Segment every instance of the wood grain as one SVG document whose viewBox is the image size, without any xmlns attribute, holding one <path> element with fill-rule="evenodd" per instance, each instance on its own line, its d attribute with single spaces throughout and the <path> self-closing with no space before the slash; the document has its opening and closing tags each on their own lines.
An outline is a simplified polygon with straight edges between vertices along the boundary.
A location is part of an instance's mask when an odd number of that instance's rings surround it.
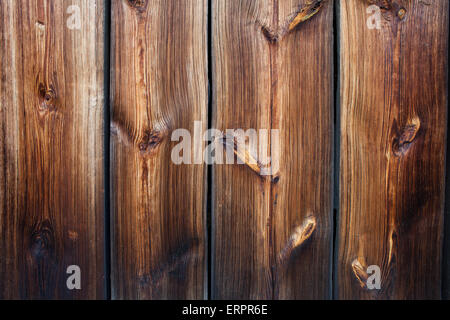
<svg viewBox="0 0 450 320">
<path fill-rule="evenodd" d="M 366 23 L 369 16 L 366 11 L 369 4 L 365 1 L 340 1 L 340 78 L 341 82 L 340 99 L 341 108 L 340 213 L 338 232 L 339 244 L 337 259 L 337 284 L 336 297 L 340 299 L 439 299 L 441 295 L 441 277 L 443 222 L 443 211 L 447 113 L 448 1 L 387 1 L 391 4 L 382 9 L 381 29 L 369 29 Z M 368 265 L 378 265 L 381 269 L 381 290 L 368 290 L 365 282 L 359 283 L 357 277 L 365 274 Z"/>
<path fill-rule="evenodd" d="M 111 115 L 112 257 L 112 298 L 117 299 L 200 299 L 205 297 L 206 262 L 205 257 L 205 206 L 206 200 L 205 165 L 175 165 L 171 160 L 171 152 L 176 142 L 171 142 L 171 135 L 174 129 L 183 128 L 193 133 L 194 121 L 201 121 L 203 131 L 207 125 L 207 13 L 208 8 L 206 0 L 133 1 L 121 0 L 112 2 L 112 48 Z"/>
<path fill-rule="evenodd" d="M 217 1 L 213 2 L 213 126 L 219 130 L 234 129 L 280 129 L 280 151 L 279 169 L 264 177 L 250 165 L 215 165 L 213 173 L 213 244 L 212 297 L 216 299 L 326 299 L 331 297 L 332 211 L 333 73 L 333 1 L 281 1 L 275 0 L 253 1 Z M 276 140 L 269 140 L 269 150 L 275 150 Z"/>
<path fill-rule="evenodd" d="M 0 5 L 0 215 L 0 299 L 92 299 L 104 297 L 104 245 L 103 124 L 103 36 L 104 14 L 103 1 L 1 0 Z M 81 269 L 81 290 L 69 291 L 66 286 L 67 275 L 66 270 L 69 265 L 78 265 Z M 71 15 L 66 12 L 69 5 L 77 5 L 80 9 L 80 29 L 69 29 L 66 24 Z"/>
</svg>

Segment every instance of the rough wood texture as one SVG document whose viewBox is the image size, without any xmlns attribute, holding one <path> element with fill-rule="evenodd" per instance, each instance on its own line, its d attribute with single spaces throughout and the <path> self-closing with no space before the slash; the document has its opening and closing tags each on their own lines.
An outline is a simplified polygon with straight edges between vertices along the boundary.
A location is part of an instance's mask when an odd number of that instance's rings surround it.
<svg viewBox="0 0 450 320">
<path fill-rule="evenodd" d="M 449 1 L 395 1 L 382 12 L 382 25 L 380 30 L 367 28 L 366 22 L 369 16 L 366 12 L 367 1 L 340 1 L 341 128 L 340 221 L 338 230 L 339 248 L 337 258 L 337 299 L 436 299 L 441 297 L 441 279 L 446 126 L 447 112 L 447 77 L 448 21 Z M 368 265 L 380 265 L 382 276 L 381 290 L 368 290 L 365 281 L 361 285 L 356 277 L 363 278 Z"/>
<path fill-rule="evenodd" d="M 280 168 L 270 176 L 261 176 L 259 170 L 247 165 L 216 165 L 214 169 L 213 194 L 213 270 L 212 297 L 218 299 L 330 299 L 331 286 L 332 220 L 332 192 L 333 70 L 333 1 L 282 1 L 275 0 L 253 1 L 249 0 L 231 1 L 214 0 L 213 5 L 213 55 L 214 127 L 220 129 L 280 129 Z M 269 142 L 273 148 L 275 140 Z"/>
<path fill-rule="evenodd" d="M 203 121 L 202 130 L 207 127 L 207 0 L 132 1 L 128 0 L 113 1 L 112 30 L 111 128 L 112 246 L 112 298 L 117 299 L 200 299 L 204 297 L 206 272 L 205 265 L 205 211 L 206 189 L 204 165 L 175 165 L 171 160 L 171 151 L 176 143 L 171 141 L 172 130 L 184 128 L 193 133 L 194 120 Z"/>
<path fill-rule="evenodd" d="M 0 299 L 91 299 L 104 297 L 103 224 L 104 203 L 103 168 L 103 1 L 0 0 L 0 212 Z M 67 275 L 66 270 L 69 265 L 81 266 L 81 290 L 69 291 L 66 286 Z M 72 30 L 67 27 L 67 21 L 71 15 L 66 12 L 70 3 L 80 7 L 81 29 Z"/>
</svg>

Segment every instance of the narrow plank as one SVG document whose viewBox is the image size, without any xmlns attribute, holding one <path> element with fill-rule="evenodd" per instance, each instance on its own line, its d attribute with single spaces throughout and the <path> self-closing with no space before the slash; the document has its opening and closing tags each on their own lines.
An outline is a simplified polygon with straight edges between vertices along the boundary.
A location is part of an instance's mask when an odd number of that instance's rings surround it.
<svg viewBox="0 0 450 320">
<path fill-rule="evenodd" d="M 388 1 L 382 13 L 380 29 L 368 29 L 367 19 L 371 16 L 366 11 L 372 1 L 341 1 L 340 13 L 341 115 L 341 128 L 340 221 L 338 230 L 339 244 L 337 259 L 337 299 L 439 299 L 441 295 L 441 279 L 446 126 L 447 110 L 448 1 L 413 1 Z M 372 264 L 381 268 L 381 289 L 369 290 L 367 283 L 367 268 Z"/>
<path fill-rule="evenodd" d="M 280 139 L 270 138 L 267 144 L 274 162 L 279 155 L 278 168 L 273 162 L 270 176 L 263 176 L 257 167 L 244 165 L 215 165 L 213 172 L 213 260 L 212 293 L 214 299 L 326 299 L 331 297 L 332 213 L 333 71 L 333 1 L 284 1 L 275 0 L 253 1 L 217 1 L 213 2 L 213 93 L 213 127 L 223 131 L 227 129 L 278 129 Z M 260 143 L 259 147 L 267 148 Z"/>
<path fill-rule="evenodd" d="M 0 168 L 0 299 L 104 299 L 104 255 L 103 116 L 103 40 L 104 14 L 103 1 L 82 0 L 74 1 L 23 0 L 1 0 L 0 8 Z M 69 275 L 65 273 L 70 265 L 78 265 L 81 270 L 81 290 L 69 290 L 65 284 Z"/>
<path fill-rule="evenodd" d="M 444 220 L 444 238 L 443 257 L 444 261 L 443 266 L 442 295 L 442 299 L 446 300 L 450 300 L 450 162 L 448 156 L 450 153 L 450 145 L 448 142 L 448 135 L 450 124 L 447 119 L 447 135 L 446 164 L 445 197 Z"/>
<path fill-rule="evenodd" d="M 202 121 L 202 130 L 206 130 L 207 120 L 207 0 L 169 1 L 141 1 L 121 0 L 112 2 L 112 17 L 111 142 L 111 166 L 112 262 L 112 299 L 200 299 L 205 297 L 205 204 L 206 200 L 205 165 L 175 165 L 171 160 L 172 149 L 177 142 L 171 142 L 172 131 L 182 127 L 193 133 L 194 121 Z"/>
</svg>

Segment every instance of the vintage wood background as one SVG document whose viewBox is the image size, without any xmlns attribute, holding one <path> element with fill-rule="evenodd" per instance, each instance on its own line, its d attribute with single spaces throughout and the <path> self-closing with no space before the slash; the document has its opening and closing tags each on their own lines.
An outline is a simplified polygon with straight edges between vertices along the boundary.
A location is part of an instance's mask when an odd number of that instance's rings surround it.
<svg viewBox="0 0 450 320">
<path fill-rule="evenodd" d="M 447 155 L 449 1 L 443 0 L 0 0 L 0 299 L 446 299 L 450 297 L 450 182 Z M 226 165 L 199 163 L 176 165 L 171 159 L 174 130 L 182 128 L 199 138 L 206 129 L 278 129 L 280 140 L 268 139 L 268 151 L 280 150 L 278 166 L 265 175 L 260 163 Z M 67 289 L 67 268 L 73 264 L 81 268 L 81 290 Z M 381 289 L 371 290 L 366 284 L 371 264 L 381 268 Z M 191 158 L 203 152 L 197 144 Z"/>
</svg>

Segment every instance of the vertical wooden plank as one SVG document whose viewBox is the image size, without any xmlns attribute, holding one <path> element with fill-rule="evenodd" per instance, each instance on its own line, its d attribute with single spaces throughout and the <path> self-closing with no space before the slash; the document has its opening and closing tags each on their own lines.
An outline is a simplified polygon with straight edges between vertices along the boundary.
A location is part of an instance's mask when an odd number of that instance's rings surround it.
<svg viewBox="0 0 450 320">
<path fill-rule="evenodd" d="M 332 183 L 333 98 L 333 1 L 295 1 L 281 0 L 247 1 L 215 1 L 213 3 L 213 53 L 214 127 L 223 131 L 227 129 L 278 129 L 280 140 L 270 138 L 269 142 L 272 158 L 277 159 L 275 144 L 279 145 L 279 170 L 274 166 L 270 176 L 261 176 L 257 169 L 245 165 L 216 165 L 214 169 L 213 194 L 213 299 L 330 299 L 331 286 L 332 222 Z"/>
<path fill-rule="evenodd" d="M 202 121 L 202 130 L 206 130 L 207 118 L 207 0 L 170 1 L 141 1 L 119 0 L 112 3 L 112 50 L 111 125 L 112 139 L 111 143 L 112 231 L 112 295 L 114 299 L 200 299 L 204 297 L 205 283 L 205 236 L 204 209 L 206 197 L 205 165 L 175 165 L 170 158 L 175 142 L 171 142 L 171 135 L 174 129 L 184 128 L 193 133 L 194 121 Z"/>
<path fill-rule="evenodd" d="M 378 1 L 341 1 L 340 14 L 341 100 L 341 150 L 340 201 L 339 248 L 337 266 L 337 297 L 341 299 L 437 299 L 441 297 L 441 279 L 445 153 L 447 106 L 448 1 L 413 1 L 384 1 L 380 29 L 368 29 L 367 19 L 374 15 L 366 12 L 369 5 Z M 381 290 L 367 290 L 367 268 L 372 264 L 381 268 Z"/>
<path fill-rule="evenodd" d="M 448 142 L 448 135 L 450 124 L 447 119 L 447 129 L 446 164 L 445 197 L 444 218 L 444 234 L 443 255 L 444 263 L 443 261 L 442 288 L 442 299 L 446 300 L 450 300 L 450 162 L 448 157 L 450 154 L 450 145 Z"/>
<path fill-rule="evenodd" d="M 0 5 L 0 238 L 0 299 L 92 299 L 104 297 L 104 238 L 103 136 L 103 30 L 104 18 L 103 1 L 1 0 Z M 68 290 L 66 269 L 72 265 L 78 265 L 81 269 L 81 290 Z"/>
</svg>

